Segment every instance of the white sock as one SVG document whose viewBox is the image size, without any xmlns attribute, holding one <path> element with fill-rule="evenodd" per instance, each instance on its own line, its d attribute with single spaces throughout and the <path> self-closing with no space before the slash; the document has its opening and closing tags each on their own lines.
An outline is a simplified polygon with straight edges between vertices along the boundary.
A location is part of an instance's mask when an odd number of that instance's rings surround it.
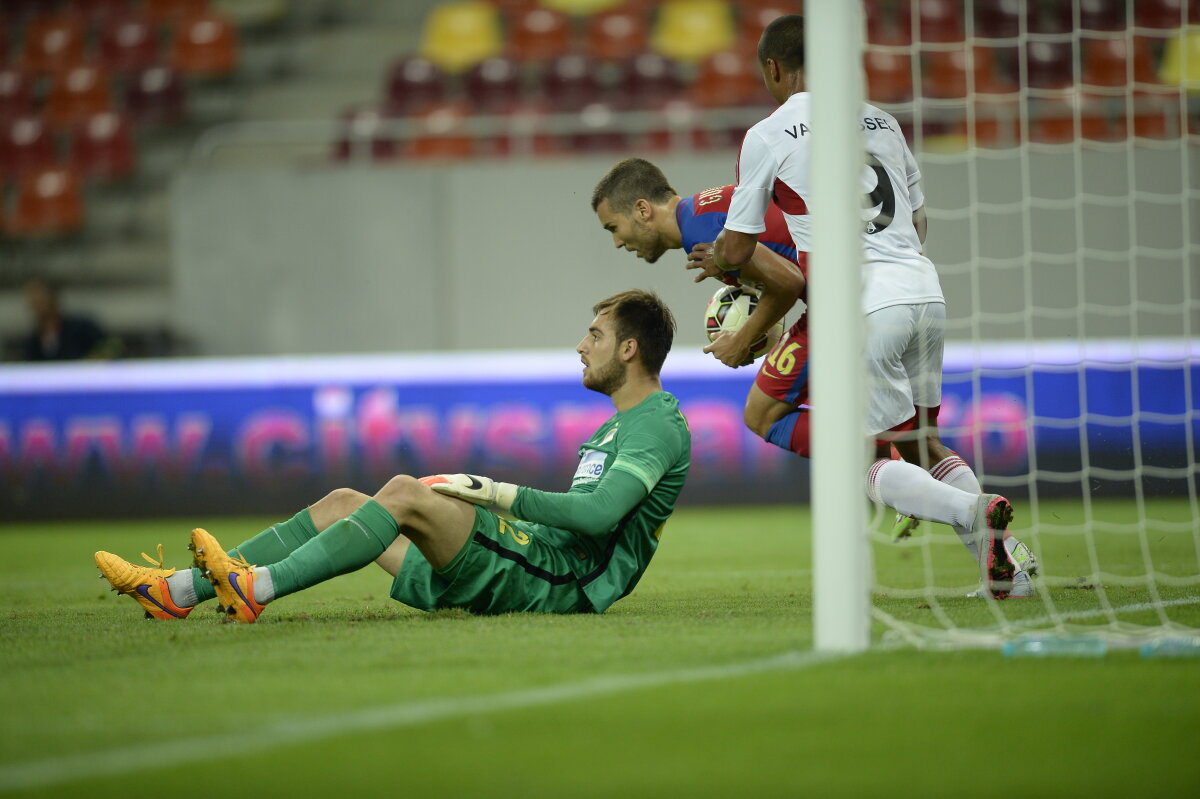
<svg viewBox="0 0 1200 799">
<path fill-rule="evenodd" d="M 196 593 L 191 569 L 176 570 L 178 571 L 166 578 L 167 585 L 172 601 L 178 606 L 182 608 L 195 606 L 199 601 Z"/>
<path fill-rule="evenodd" d="M 977 478 L 970 466 L 957 454 L 952 454 L 936 464 L 930 470 L 930 474 L 939 481 L 971 494 L 981 494 L 981 487 Z M 977 560 L 979 555 L 977 543 L 974 534 L 966 527 L 952 525 L 954 530 L 973 557 Z"/>
<path fill-rule="evenodd" d="M 878 460 L 868 470 L 867 493 L 872 499 L 906 515 L 968 529 L 974 524 L 978 494 L 972 494 L 938 481 L 928 472 L 916 465 L 896 460 Z"/>
<path fill-rule="evenodd" d="M 264 605 L 275 599 L 275 593 L 272 579 L 268 567 L 255 567 L 254 572 L 253 593 L 255 602 Z"/>
</svg>

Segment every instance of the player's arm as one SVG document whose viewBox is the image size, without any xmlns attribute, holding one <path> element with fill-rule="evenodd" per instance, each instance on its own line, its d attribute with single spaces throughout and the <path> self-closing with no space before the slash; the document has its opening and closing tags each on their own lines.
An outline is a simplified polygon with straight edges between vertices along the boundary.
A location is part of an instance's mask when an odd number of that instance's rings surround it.
<svg viewBox="0 0 1200 799">
<path fill-rule="evenodd" d="M 928 221 L 923 206 L 915 209 L 912 216 L 912 221 L 922 246 L 925 242 L 927 233 Z"/>
<path fill-rule="evenodd" d="M 755 255 L 759 234 L 766 230 L 764 221 L 780 166 L 774 154 L 759 134 L 751 129 L 744 138 L 738 161 L 739 182 L 731 199 L 724 229 L 713 243 L 711 256 L 716 266 L 725 270 L 742 267 Z"/>
<path fill-rule="evenodd" d="M 756 308 L 738 331 L 720 336 L 705 348 L 704 352 L 710 353 L 727 366 L 736 367 L 745 363 L 753 343 L 773 325 L 781 320 L 793 306 L 807 284 L 803 274 L 797 265 L 760 243 L 756 246 L 753 257 L 741 269 L 742 280 L 763 284 L 763 290 Z"/>
<path fill-rule="evenodd" d="M 512 514 L 525 520 L 562 528 L 586 535 L 599 535 L 609 531 L 649 493 L 642 480 L 624 469 L 610 469 L 603 475 L 593 492 L 551 492 L 495 481 L 485 476 L 464 474 L 444 474 L 422 479 L 439 493 Z"/>
</svg>

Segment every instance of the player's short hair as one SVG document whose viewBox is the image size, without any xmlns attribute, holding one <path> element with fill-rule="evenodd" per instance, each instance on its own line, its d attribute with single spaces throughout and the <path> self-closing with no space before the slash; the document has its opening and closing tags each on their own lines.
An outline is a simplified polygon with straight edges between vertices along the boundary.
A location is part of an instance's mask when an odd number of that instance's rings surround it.
<svg viewBox="0 0 1200 799">
<path fill-rule="evenodd" d="M 601 202 L 607 199 L 613 212 L 627 214 L 638 199 L 645 199 L 654 204 L 665 203 L 677 194 L 660 168 L 651 162 L 640 158 L 627 158 L 615 164 L 596 185 L 592 196 L 591 207 L 594 212 Z"/>
<path fill-rule="evenodd" d="M 760 64 L 765 65 L 768 59 L 774 59 L 785 71 L 792 72 L 802 70 L 805 65 L 805 30 L 803 15 L 792 14 L 778 17 L 766 26 L 760 39 L 757 53 Z"/>
<path fill-rule="evenodd" d="M 593 308 L 593 313 L 597 315 L 608 309 L 614 322 L 614 329 L 618 342 L 633 338 L 638 341 L 641 361 L 649 374 L 658 375 L 672 345 L 676 327 L 675 319 L 668 306 L 658 295 L 651 291 L 632 289 L 612 296 L 597 303 Z"/>
</svg>

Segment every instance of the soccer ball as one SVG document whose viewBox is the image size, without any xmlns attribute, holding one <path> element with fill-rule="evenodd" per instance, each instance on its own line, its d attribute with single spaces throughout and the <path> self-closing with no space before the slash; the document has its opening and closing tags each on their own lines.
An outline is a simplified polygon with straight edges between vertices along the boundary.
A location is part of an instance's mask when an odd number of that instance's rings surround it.
<svg viewBox="0 0 1200 799">
<path fill-rule="evenodd" d="M 710 343 L 722 332 L 734 332 L 741 328 L 756 308 L 759 298 L 757 294 L 747 288 L 724 285 L 711 297 L 705 312 L 705 328 Z M 783 337 L 784 327 L 780 319 L 752 344 L 748 358 L 742 365 L 748 365 L 769 351 Z"/>
</svg>

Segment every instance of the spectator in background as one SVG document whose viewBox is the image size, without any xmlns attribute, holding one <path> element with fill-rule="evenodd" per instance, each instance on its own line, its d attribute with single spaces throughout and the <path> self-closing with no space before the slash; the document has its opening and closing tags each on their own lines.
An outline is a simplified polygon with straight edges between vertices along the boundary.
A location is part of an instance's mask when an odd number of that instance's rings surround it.
<svg viewBox="0 0 1200 799">
<path fill-rule="evenodd" d="M 33 327 L 22 343 L 22 358 L 27 361 L 50 361 L 88 359 L 103 359 L 115 357 L 120 350 L 120 341 L 105 332 L 96 321 L 85 315 L 64 313 L 60 306 L 58 289 L 49 280 L 34 277 L 25 284 L 25 300 L 33 318 Z"/>
</svg>

